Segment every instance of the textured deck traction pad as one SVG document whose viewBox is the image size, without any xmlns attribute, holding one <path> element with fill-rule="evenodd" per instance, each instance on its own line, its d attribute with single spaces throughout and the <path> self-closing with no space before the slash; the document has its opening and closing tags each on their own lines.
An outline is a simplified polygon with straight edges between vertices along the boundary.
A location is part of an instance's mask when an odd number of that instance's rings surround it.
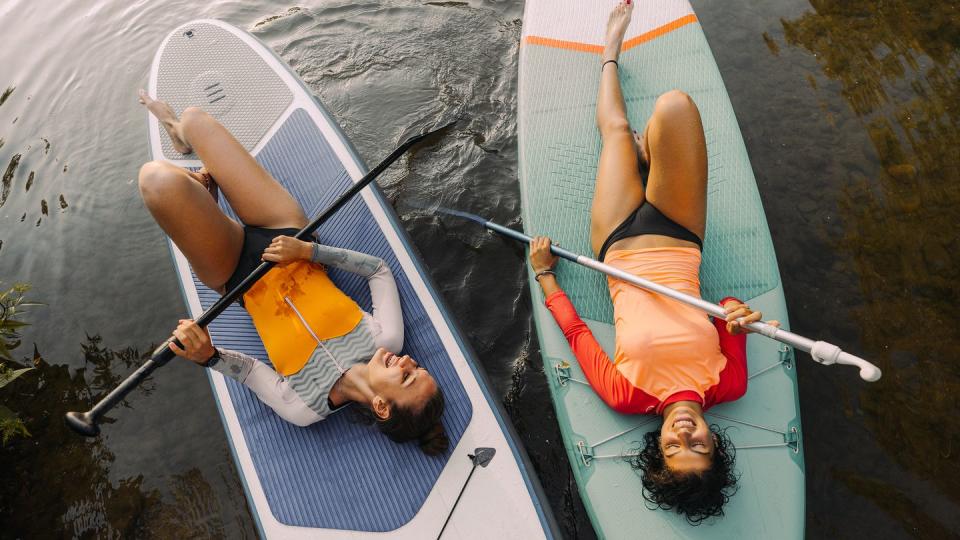
<svg viewBox="0 0 960 540">
<path fill-rule="evenodd" d="M 227 378 L 231 398 L 271 509 L 279 522 L 297 526 L 370 531 L 389 531 L 400 527 L 416 515 L 451 454 L 431 458 L 424 455 L 415 444 L 396 445 L 372 427 L 350 422 L 349 411 L 339 412 L 309 428 L 299 428 L 281 419 L 246 388 Z M 356 197 L 321 227 L 318 240 L 329 245 L 363 251 L 383 258 L 393 271 L 400 292 L 405 328 L 405 351 L 429 369 L 445 393 L 446 404 L 443 422 L 453 449 L 468 425 L 473 410 L 443 344 L 392 250 L 360 196 Z M 353 183 L 307 112 L 297 109 L 257 156 L 257 160 L 294 195 L 309 216 L 317 215 Z M 261 358 L 267 357 L 247 312 L 234 303 L 209 328 L 218 345 Z M 364 278 L 332 269 L 330 278 L 365 309 L 370 310 L 369 289 Z M 220 296 L 204 287 L 194 276 L 204 310 Z M 224 205 L 224 210 L 234 218 L 233 211 Z"/>
<path fill-rule="evenodd" d="M 252 150 L 291 103 L 292 94 L 289 88 L 262 58 L 234 34 L 215 25 L 199 23 L 182 28 L 166 42 L 159 67 L 157 94 L 158 99 L 166 101 L 178 116 L 186 107 L 199 106 L 217 118 L 248 151 Z M 168 159 L 184 159 L 195 155 L 185 156 L 174 150 L 166 132 L 161 129 L 161 139 L 164 157 Z"/>
</svg>

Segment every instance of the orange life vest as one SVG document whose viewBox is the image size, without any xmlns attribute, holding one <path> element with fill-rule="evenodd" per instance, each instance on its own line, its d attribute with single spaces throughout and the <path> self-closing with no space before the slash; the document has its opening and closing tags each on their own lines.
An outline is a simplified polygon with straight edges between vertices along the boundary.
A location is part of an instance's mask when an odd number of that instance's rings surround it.
<svg viewBox="0 0 960 540">
<path fill-rule="evenodd" d="M 318 345 L 318 340 L 325 340 L 346 335 L 354 329 L 363 317 L 359 306 L 332 282 L 322 266 L 306 261 L 297 261 L 283 267 L 277 266 L 273 268 L 244 294 L 244 305 L 251 317 L 275 370 L 285 376 L 296 373 L 302 369 Z"/>
</svg>

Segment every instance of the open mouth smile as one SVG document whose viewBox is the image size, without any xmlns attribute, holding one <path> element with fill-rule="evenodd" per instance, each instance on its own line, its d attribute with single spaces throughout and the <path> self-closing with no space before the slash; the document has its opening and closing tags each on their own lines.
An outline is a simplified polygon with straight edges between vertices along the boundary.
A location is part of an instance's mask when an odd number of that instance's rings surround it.
<svg viewBox="0 0 960 540">
<path fill-rule="evenodd" d="M 400 357 L 392 353 L 387 353 L 384 357 L 384 363 L 385 367 L 390 367 L 396 364 Z"/>
</svg>

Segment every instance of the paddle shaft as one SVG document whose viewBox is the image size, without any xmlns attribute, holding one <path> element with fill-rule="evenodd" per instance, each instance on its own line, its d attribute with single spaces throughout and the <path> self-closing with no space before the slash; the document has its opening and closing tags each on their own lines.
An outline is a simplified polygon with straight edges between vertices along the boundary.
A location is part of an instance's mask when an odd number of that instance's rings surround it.
<svg viewBox="0 0 960 540">
<path fill-rule="evenodd" d="M 857 366 L 862 379 L 871 382 L 878 380 L 881 375 L 879 368 L 861 358 L 842 351 L 836 346 L 826 342 L 813 340 L 768 324 L 758 320 L 744 326 L 750 330 L 798 349 L 811 354 L 815 361 L 828 365 L 836 363 Z M 701 310 L 716 318 L 725 319 L 727 315 L 723 307 L 693 296 L 689 295 L 621 270 L 596 260 L 564 249 L 554 245 L 550 249 L 554 255 L 632 284 L 639 287 L 668 297 Z M 525 234 L 490 221 L 486 221 L 482 224 L 488 229 L 504 236 L 529 244 L 532 238 Z"/>
<path fill-rule="evenodd" d="M 88 411 L 84 413 L 68 413 L 66 424 L 79 433 L 88 436 L 96 435 L 100 430 L 95 425 L 103 415 L 119 403 L 154 371 L 176 356 L 169 346 L 171 341 L 182 347 L 179 341 L 170 338 L 155 350 L 149 359 Z M 385 170 L 411 147 L 442 127 L 410 138 L 396 149 L 372 170 L 352 186 L 327 208 L 294 236 L 298 239 L 307 241 L 312 234 L 336 212 Z M 263 262 L 239 284 L 222 297 L 196 319 L 196 324 L 205 328 L 274 266 L 274 262 Z"/>
</svg>

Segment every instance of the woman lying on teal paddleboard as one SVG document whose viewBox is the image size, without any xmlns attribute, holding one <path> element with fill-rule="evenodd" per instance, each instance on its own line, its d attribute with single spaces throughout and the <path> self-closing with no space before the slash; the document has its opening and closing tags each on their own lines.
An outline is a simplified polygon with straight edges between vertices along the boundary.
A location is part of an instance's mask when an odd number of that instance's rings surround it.
<svg viewBox="0 0 960 540">
<path fill-rule="evenodd" d="M 662 429 L 647 434 L 638 455 L 631 457 L 631 464 L 642 472 L 645 499 L 663 509 L 674 509 L 692 523 L 723 514 L 723 507 L 736 489 L 733 446 L 727 436 L 705 420 L 703 411 L 716 404 L 739 399 L 746 391 L 747 377 L 745 324 L 760 320 L 762 316 L 734 297 L 721 300 L 727 319 L 710 321 L 700 310 L 611 278 L 608 283 L 613 304 L 616 333 L 615 357 L 611 361 L 573 307 L 552 271 L 558 259 L 550 253 L 550 239 L 541 236 L 531 243 L 530 261 L 550 310 L 572 348 L 590 385 L 610 407 L 622 413 L 662 415 Z M 591 246 L 598 261 L 699 298 L 701 253 L 706 226 L 707 149 L 699 111 L 690 96 L 675 90 L 660 96 L 642 134 L 630 128 L 619 80 L 617 59 L 634 6 L 622 3 L 609 15 L 596 114 L 602 145 L 591 212 Z"/>
<path fill-rule="evenodd" d="M 247 386 L 282 418 L 303 427 L 319 421 L 350 401 L 360 404 L 359 413 L 397 443 L 415 439 L 426 454 L 442 453 L 448 445 L 440 420 L 444 405 L 443 395 L 433 377 L 412 358 L 396 354 L 403 346 L 403 323 L 398 292 L 391 271 L 383 260 L 369 255 L 299 240 L 293 237 L 309 222 L 297 202 L 244 148 L 218 121 L 198 108 L 187 108 L 179 119 L 165 102 L 153 100 L 141 89 L 140 100 L 161 122 L 179 153 L 195 152 L 205 167 L 198 174 L 159 160 L 147 163 L 140 170 L 139 185 L 145 204 L 157 222 L 182 252 L 203 284 L 221 294 L 234 288 L 265 259 L 278 264 L 246 292 L 241 302 L 252 318 L 273 367 L 239 352 L 214 348 L 209 333 L 192 321 L 183 320 L 173 334 L 185 347 L 169 346 L 177 355 L 217 371 Z M 331 281 L 323 265 L 363 275 L 370 286 L 373 308 L 368 314 Z M 226 216 L 218 205 L 216 188 L 223 193 L 243 225 Z"/>
</svg>

